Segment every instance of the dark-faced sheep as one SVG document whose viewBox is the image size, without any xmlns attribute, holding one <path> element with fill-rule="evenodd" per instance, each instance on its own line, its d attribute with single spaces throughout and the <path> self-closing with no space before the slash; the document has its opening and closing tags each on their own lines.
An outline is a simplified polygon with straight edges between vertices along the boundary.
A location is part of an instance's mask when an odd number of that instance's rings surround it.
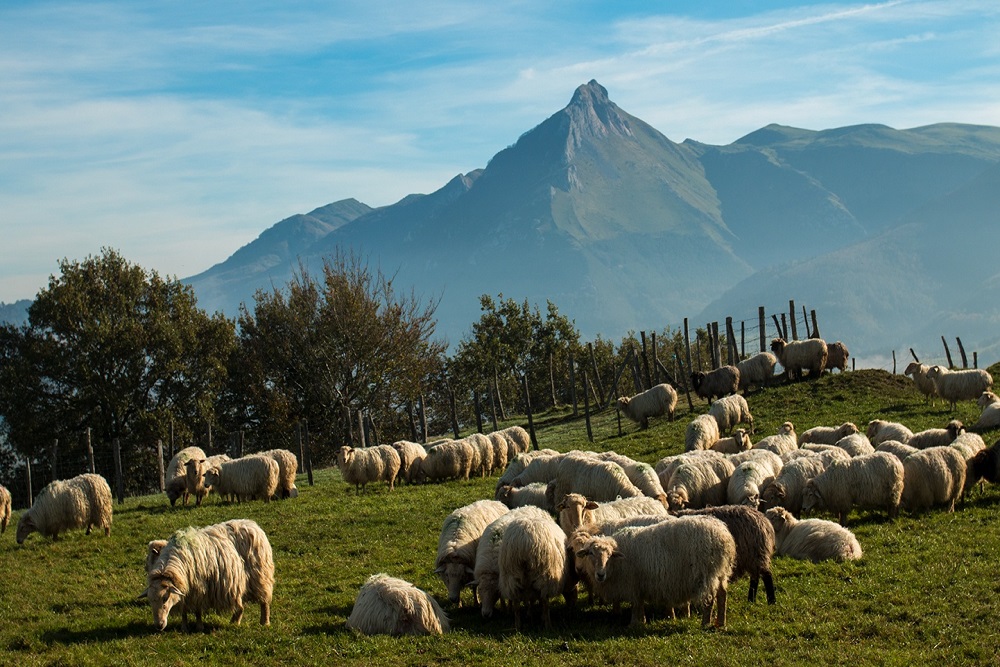
<svg viewBox="0 0 1000 667">
<path fill-rule="evenodd" d="M 739 389 L 740 379 L 740 370 L 735 366 L 727 365 L 706 373 L 699 371 L 691 374 L 692 386 L 698 396 L 706 399 L 710 402 L 716 398 L 720 398 L 727 395 L 737 393 Z"/>
</svg>

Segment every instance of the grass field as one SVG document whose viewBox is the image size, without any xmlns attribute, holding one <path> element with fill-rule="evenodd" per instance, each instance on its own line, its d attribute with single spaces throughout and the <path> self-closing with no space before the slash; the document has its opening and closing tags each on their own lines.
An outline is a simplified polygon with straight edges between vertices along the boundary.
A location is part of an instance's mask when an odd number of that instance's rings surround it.
<svg viewBox="0 0 1000 667">
<path fill-rule="evenodd" d="M 615 616 L 608 607 L 567 609 L 560 600 L 553 606 L 551 633 L 531 625 L 520 635 L 514 633 L 512 616 L 501 614 L 485 622 L 476 608 L 448 608 L 455 632 L 436 638 L 358 637 L 343 628 L 361 583 L 377 571 L 404 578 L 444 600 L 444 586 L 432 572 L 438 535 L 445 516 L 457 507 L 492 495 L 496 477 L 428 486 L 372 487 L 359 497 L 341 481 L 337 470 L 321 470 L 311 488 L 300 475 L 298 498 L 276 503 L 224 504 L 213 496 L 200 508 L 171 508 L 163 495 L 130 499 L 116 508 L 111 538 L 72 532 L 54 543 L 34 534 L 21 547 L 14 542 L 13 525 L 0 539 L 0 664 L 33 665 L 347 664 L 612 665 L 978 664 L 1000 663 L 998 627 L 1000 487 L 974 493 L 953 515 L 938 511 L 889 522 L 882 513 L 852 514 L 849 522 L 866 554 L 860 562 L 812 564 L 780 558 L 774 564 L 778 604 L 748 603 L 746 579 L 730 586 L 729 625 L 724 631 L 703 631 L 697 618 L 672 621 L 657 617 L 642 629 L 629 629 L 627 611 Z M 210 613 L 207 633 L 182 634 L 175 618 L 163 633 L 155 632 L 147 602 L 134 599 L 145 586 L 143 563 L 146 543 L 187 525 L 205 525 L 236 517 L 254 518 L 269 535 L 274 551 L 277 577 L 271 627 L 259 627 L 257 606 L 249 607 L 241 627 Z M 915 430 L 943 425 L 953 416 L 972 424 L 980 412 L 972 402 L 961 404 L 954 416 L 941 403 L 928 407 L 906 378 L 870 369 L 760 391 L 748 397 L 760 439 L 787 419 L 804 428 L 880 418 L 901 421 Z M 594 418 L 595 443 L 588 443 L 583 419 L 571 420 L 565 410 L 542 415 L 537 424 L 540 447 L 613 450 L 649 462 L 683 449 L 683 430 L 690 417 L 683 397 L 676 422 L 655 421 L 646 432 L 624 423 L 625 434 L 619 438 L 614 410 Z M 983 437 L 991 445 L 1000 435 L 992 431 Z"/>
</svg>

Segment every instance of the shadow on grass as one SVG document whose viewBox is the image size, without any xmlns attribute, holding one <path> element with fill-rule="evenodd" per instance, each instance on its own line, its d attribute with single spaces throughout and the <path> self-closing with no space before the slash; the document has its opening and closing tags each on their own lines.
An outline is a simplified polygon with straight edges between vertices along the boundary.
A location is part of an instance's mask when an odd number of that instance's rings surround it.
<svg viewBox="0 0 1000 667">
<path fill-rule="evenodd" d="M 70 645 L 84 643 L 104 642 L 108 641 L 150 636 L 158 633 L 151 623 L 134 622 L 122 627 L 106 627 L 83 630 L 58 629 L 45 632 L 40 637 L 41 641 L 50 646 L 55 645 Z"/>
</svg>

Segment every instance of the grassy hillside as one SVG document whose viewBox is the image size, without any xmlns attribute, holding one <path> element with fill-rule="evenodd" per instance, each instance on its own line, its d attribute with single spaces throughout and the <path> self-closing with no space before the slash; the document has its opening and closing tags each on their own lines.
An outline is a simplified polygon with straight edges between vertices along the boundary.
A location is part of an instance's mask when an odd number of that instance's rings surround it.
<svg viewBox="0 0 1000 667">
<path fill-rule="evenodd" d="M 360 497 L 346 487 L 335 470 L 317 471 L 315 487 L 299 477 L 300 497 L 283 502 L 228 505 L 213 497 L 201 508 L 170 508 L 163 495 L 131 499 L 116 509 L 111 538 L 74 532 L 53 543 L 33 534 L 20 548 L 14 543 L 13 526 L 0 539 L 0 653 L 7 664 L 386 664 L 582 665 L 605 664 L 873 664 L 985 664 L 1000 661 L 994 620 L 998 613 L 996 563 L 1000 562 L 1000 536 L 995 529 L 1000 488 L 977 492 L 954 514 L 935 512 L 888 522 L 882 514 L 851 514 L 850 523 L 866 553 L 862 561 L 848 564 L 812 564 L 777 558 L 774 567 L 778 604 L 748 604 L 746 579 L 731 586 L 728 629 L 704 632 L 695 618 L 672 622 L 659 617 L 640 630 L 629 629 L 627 612 L 617 617 L 607 607 L 566 609 L 560 600 L 554 607 L 551 633 L 534 627 L 516 636 L 512 617 L 502 614 L 486 623 L 474 608 L 448 609 L 456 632 L 439 638 L 357 637 L 343 628 L 359 587 L 369 575 L 381 571 L 406 579 L 444 599 L 444 587 L 432 573 L 437 539 L 444 517 L 456 507 L 492 495 L 495 478 L 417 487 L 373 488 Z M 241 627 L 230 626 L 227 618 L 209 614 L 207 634 L 182 634 L 174 618 L 164 633 L 154 631 L 148 604 L 134 599 L 144 587 L 143 561 L 146 542 L 186 525 L 204 525 L 235 517 L 253 518 L 268 532 L 274 549 L 277 575 L 271 628 L 257 626 L 258 608 L 249 607 Z M 927 406 L 905 378 L 878 371 L 859 371 L 759 392 L 749 397 L 761 438 L 790 418 L 800 429 L 850 420 L 860 425 L 875 417 L 903 421 L 915 430 L 944 424 L 951 416 L 944 405 Z M 595 443 L 587 443 L 584 421 L 568 419 L 565 411 L 541 416 L 538 433 L 542 447 L 611 449 L 649 462 L 682 449 L 684 427 L 690 417 L 685 399 L 675 423 L 656 422 L 644 433 L 625 423 L 626 434 L 618 438 L 615 412 L 608 411 L 595 418 Z M 960 405 L 956 416 L 971 424 L 979 410 L 969 403 Z M 1000 433 L 983 434 L 990 445 Z"/>
</svg>

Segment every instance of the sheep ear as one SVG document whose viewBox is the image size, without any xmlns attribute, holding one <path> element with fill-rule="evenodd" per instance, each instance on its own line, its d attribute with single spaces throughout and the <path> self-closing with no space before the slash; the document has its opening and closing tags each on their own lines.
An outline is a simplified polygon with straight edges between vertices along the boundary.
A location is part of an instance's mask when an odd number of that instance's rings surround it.
<svg viewBox="0 0 1000 667">
<path fill-rule="evenodd" d="M 590 549 L 581 549 L 576 552 L 576 556 L 580 558 L 586 558 L 593 554 Z"/>
<path fill-rule="evenodd" d="M 140 593 L 136 598 L 137 599 L 143 599 L 148 598 L 148 596 L 149 588 L 148 587 Z"/>
<path fill-rule="evenodd" d="M 585 504 L 585 509 L 591 510 L 595 510 L 599 508 L 599 504 L 593 501 L 588 501 L 586 505 Z"/>
<path fill-rule="evenodd" d="M 466 568 L 466 573 L 470 575 L 474 575 L 474 571 L 473 568 L 467 567 Z"/>
<path fill-rule="evenodd" d="M 440 574 L 438 575 L 444 574 L 445 570 L 444 565 L 437 567 L 434 571 L 435 574 Z"/>
<path fill-rule="evenodd" d="M 184 593 L 174 586 L 170 585 L 168 589 L 170 593 L 178 596 L 183 598 L 185 595 Z"/>
<path fill-rule="evenodd" d="M 618 559 L 625 558 L 624 554 L 619 551 L 616 550 L 612 552 L 611 557 L 613 559 Z"/>
</svg>

